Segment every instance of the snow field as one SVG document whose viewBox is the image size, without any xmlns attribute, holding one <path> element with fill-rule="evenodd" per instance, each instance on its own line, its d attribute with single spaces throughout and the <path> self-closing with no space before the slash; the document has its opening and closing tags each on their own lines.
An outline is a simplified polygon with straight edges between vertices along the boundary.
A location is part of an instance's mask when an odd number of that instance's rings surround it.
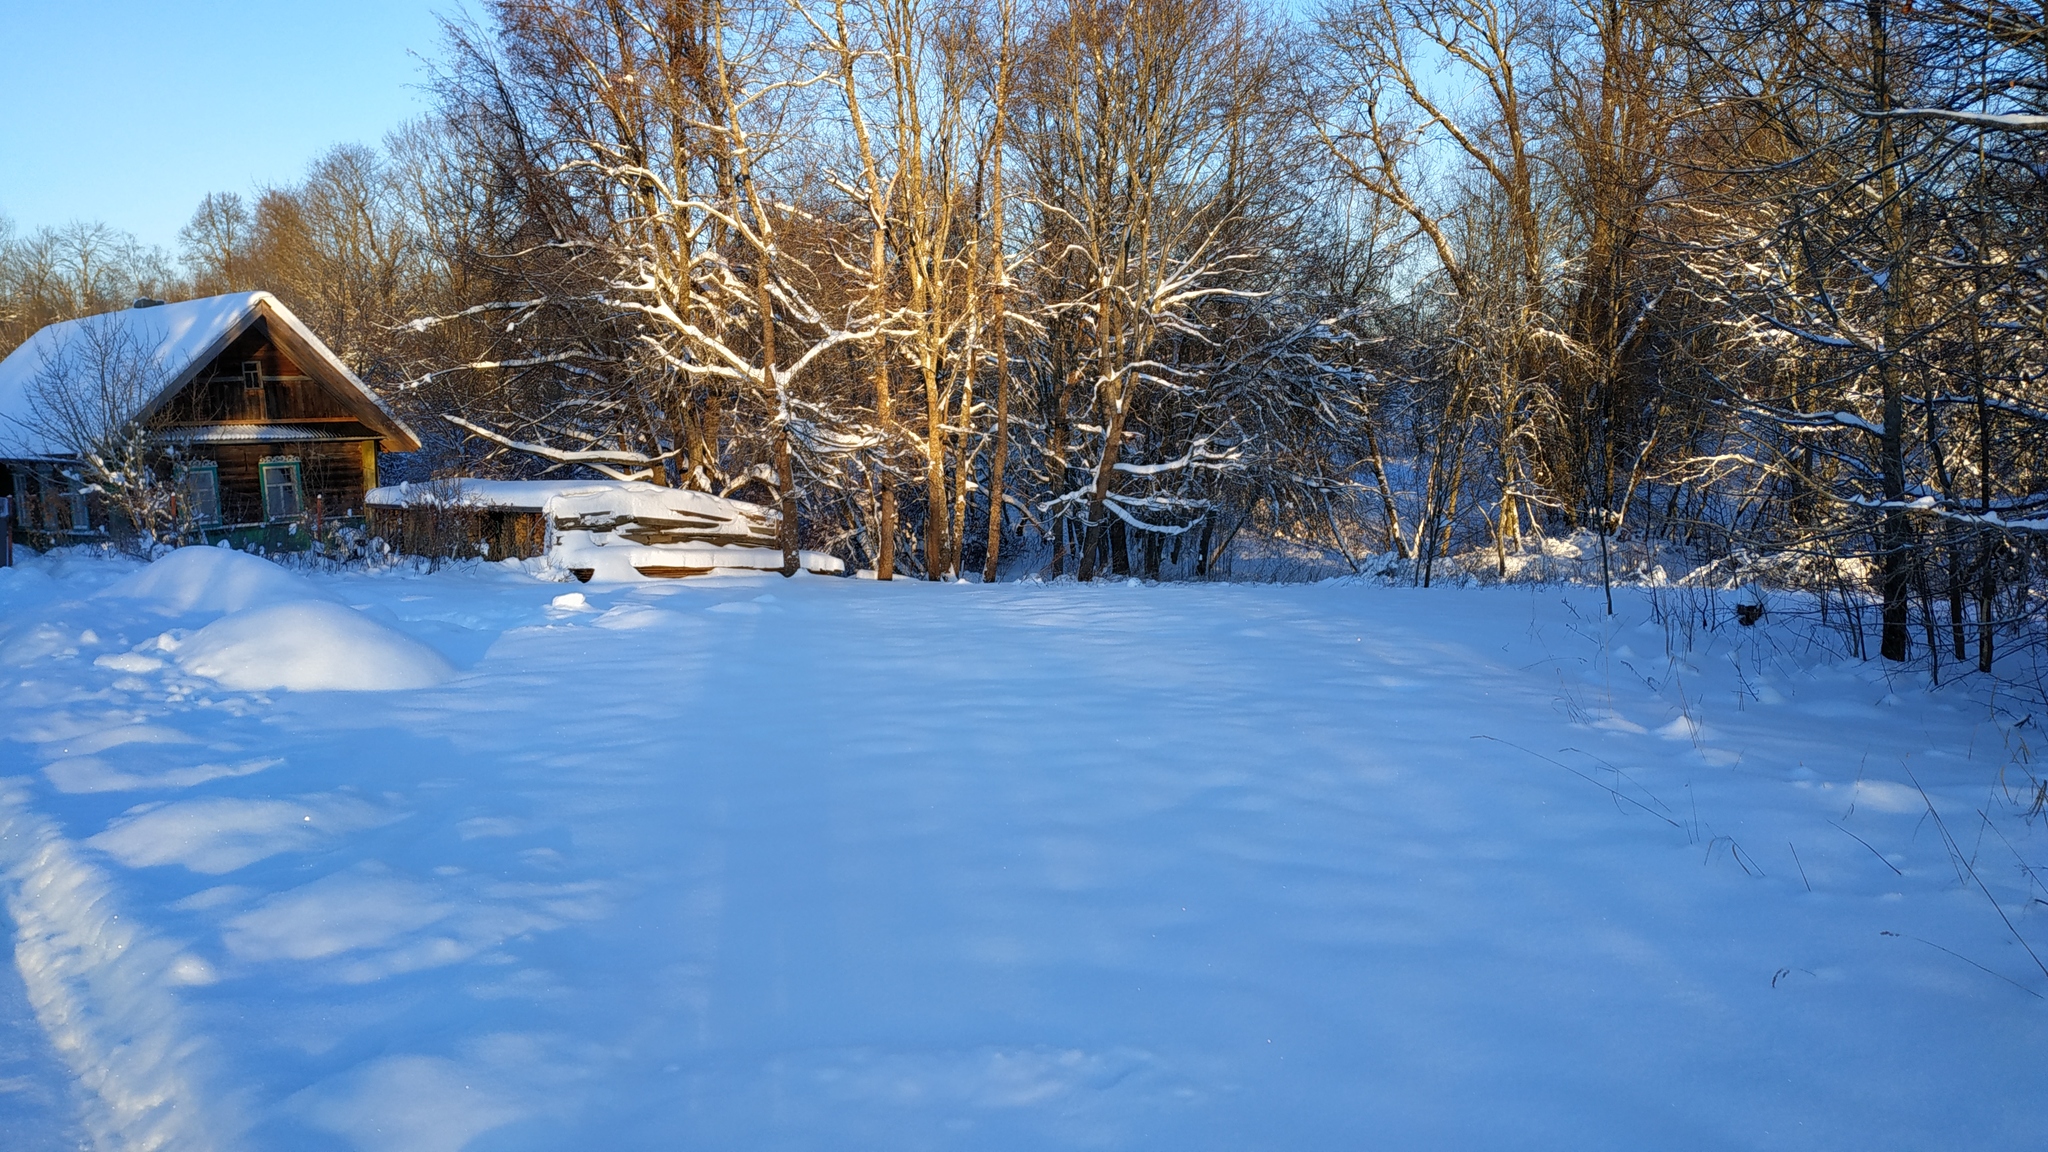
<svg viewBox="0 0 2048 1152">
<path fill-rule="evenodd" d="M 941 586 L 778 576 L 562 587 L 495 564 L 414 577 L 301 578 L 183 551 L 146 569 L 47 559 L 0 575 L 0 866 L 23 987 L 63 1074 L 85 1131 L 100 1148 L 506 1149 L 547 1148 L 2026 1148 L 2039 1125 L 2044 978 L 1937 836 L 1930 801 L 2022 935 L 2042 940 L 2041 891 L 2015 862 L 2040 859 L 2048 830 L 2012 815 L 1993 790 L 2020 736 L 1980 699 L 1818 659 L 1780 630 L 1717 633 L 1677 660 L 1639 593 L 1605 621 L 1595 591 L 1236 586 Z M 321 604 L 325 622 L 251 630 L 234 671 L 188 658 L 207 632 L 263 612 Z M 402 643 L 425 649 L 374 675 L 300 679 Z M 40 1132 L 36 1099 L 0 1086 L 0 1116 Z"/>
</svg>

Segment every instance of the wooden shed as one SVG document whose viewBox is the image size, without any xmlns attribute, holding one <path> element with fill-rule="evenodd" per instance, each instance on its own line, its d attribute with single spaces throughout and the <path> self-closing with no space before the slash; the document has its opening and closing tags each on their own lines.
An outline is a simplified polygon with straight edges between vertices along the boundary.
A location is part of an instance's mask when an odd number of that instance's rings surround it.
<svg viewBox="0 0 2048 1152">
<path fill-rule="evenodd" d="M 686 577 L 731 571 L 780 569 L 784 559 L 779 547 L 780 515 L 775 509 L 705 493 L 626 480 L 512 481 L 451 479 L 378 488 L 366 496 L 370 529 L 403 554 L 504 559 L 539 557 L 582 580 Z M 800 551 L 800 566 L 816 574 L 844 574 L 844 562 L 825 553 Z"/>
</svg>

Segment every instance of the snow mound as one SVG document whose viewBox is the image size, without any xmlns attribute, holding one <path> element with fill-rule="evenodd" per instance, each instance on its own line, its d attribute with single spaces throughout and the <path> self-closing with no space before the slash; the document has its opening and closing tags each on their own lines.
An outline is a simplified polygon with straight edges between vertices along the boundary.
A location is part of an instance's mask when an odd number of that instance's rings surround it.
<svg viewBox="0 0 2048 1152">
<path fill-rule="evenodd" d="M 322 595 L 311 583 L 262 558 L 220 547 L 190 546 L 176 550 L 104 589 L 99 595 L 144 601 L 164 615 L 180 615 L 193 612 L 235 612 L 277 602 L 313 600 Z"/>
<path fill-rule="evenodd" d="M 195 873 L 218 876 L 284 852 L 307 851 L 322 847 L 341 835 L 389 823 L 397 816 L 351 796 L 327 795 L 285 800 L 210 797 L 172 802 L 126 815 L 84 842 L 131 868 L 178 864 Z"/>
<path fill-rule="evenodd" d="M 453 668 L 434 650 L 360 613 L 326 600 L 300 600 L 235 612 L 198 631 L 178 647 L 175 658 L 185 670 L 242 691 L 271 689 L 368 691 L 419 688 L 439 683 L 453 675 Z"/>
</svg>

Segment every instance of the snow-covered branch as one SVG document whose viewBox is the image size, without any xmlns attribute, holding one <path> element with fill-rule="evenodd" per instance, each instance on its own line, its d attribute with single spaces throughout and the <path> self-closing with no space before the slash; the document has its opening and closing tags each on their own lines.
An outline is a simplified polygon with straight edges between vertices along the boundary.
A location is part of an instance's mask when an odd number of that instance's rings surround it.
<svg viewBox="0 0 2048 1152">
<path fill-rule="evenodd" d="M 441 418 L 454 425 L 509 449 L 561 464 L 575 464 L 590 467 L 613 479 L 624 480 L 644 479 L 652 475 L 655 468 L 676 455 L 674 450 L 657 455 L 619 450 L 566 450 L 535 442 L 520 440 L 484 426 L 454 415 L 444 413 Z M 631 472 L 620 471 L 615 465 L 640 466 Z"/>
</svg>

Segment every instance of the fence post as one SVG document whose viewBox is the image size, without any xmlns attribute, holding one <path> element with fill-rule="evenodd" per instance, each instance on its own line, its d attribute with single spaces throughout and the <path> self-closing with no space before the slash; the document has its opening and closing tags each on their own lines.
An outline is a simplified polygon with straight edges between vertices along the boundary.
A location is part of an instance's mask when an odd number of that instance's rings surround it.
<svg viewBox="0 0 2048 1152">
<path fill-rule="evenodd" d="M 0 567 L 12 567 L 12 497 L 0 496 Z"/>
</svg>

